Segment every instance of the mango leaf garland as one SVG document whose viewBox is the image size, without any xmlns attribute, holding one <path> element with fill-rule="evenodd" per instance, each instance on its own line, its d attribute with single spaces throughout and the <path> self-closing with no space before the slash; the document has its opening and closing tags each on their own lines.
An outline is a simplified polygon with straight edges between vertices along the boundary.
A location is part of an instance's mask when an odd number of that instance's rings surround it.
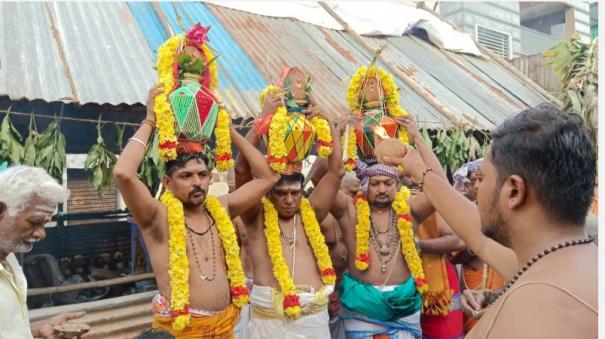
<svg viewBox="0 0 605 339">
<path fill-rule="evenodd" d="M 112 171 L 116 162 L 116 157 L 114 153 L 109 150 L 105 143 L 101 133 L 102 125 L 98 123 L 97 128 L 98 135 L 96 144 L 92 146 L 88 153 L 87 157 L 84 164 L 85 171 L 89 173 L 89 182 L 95 189 L 100 197 L 103 190 L 111 185 L 112 181 Z"/>
<path fill-rule="evenodd" d="M 22 141 L 22 136 L 14 126 L 10 118 L 9 114 L 7 114 L 0 125 L 0 163 L 6 161 L 12 164 L 20 164 L 24 155 L 24 149 L 21 143 Z"/>
<path fill-rule="evenodd" d="M 49 174 L 60 182 L 62 182 L 63 173 L 66 166 L 66 152 L 65 154 L 66 141 L 64 136 L 60 130 L 58 121 L 52 121 L 38 138 L 36 148 L 36 155 L 35 166 L 45 169 Z"/>
</svg>

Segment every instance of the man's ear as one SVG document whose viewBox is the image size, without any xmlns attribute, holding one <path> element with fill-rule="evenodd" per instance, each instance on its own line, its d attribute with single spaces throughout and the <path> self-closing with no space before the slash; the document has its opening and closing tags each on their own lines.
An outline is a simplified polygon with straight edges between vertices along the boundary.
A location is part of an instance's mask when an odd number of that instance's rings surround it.
<svg viewBox="0 0 605 339">
<path fill-rule="evenodd" d="M 508 201 L 508 205 L 510 209 L 515 209 L 521 206 L 525 201 L 527 197 L 527 187 L 524 180 L 520 176 L 516 175 L 511 175 L 504 183 L 506 189 L 505 191 L 507 195 L 506 198 Z"/>
<path fill-rule="evenodd" d="M 168 188 L 170 181 L 170 177 L 168 175 L 164 175 L 162 179 L 162 185 L 166 188 Z"/>
</svg>

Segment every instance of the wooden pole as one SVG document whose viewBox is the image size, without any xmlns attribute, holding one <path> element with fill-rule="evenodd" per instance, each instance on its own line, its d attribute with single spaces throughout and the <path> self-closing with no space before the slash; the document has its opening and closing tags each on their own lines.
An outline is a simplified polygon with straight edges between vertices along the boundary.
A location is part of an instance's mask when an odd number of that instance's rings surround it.
<svg viewBox="0 0 605 339">
<path fill-rule="evenodd" d="M 35 296 L 39 295 L 60 293 L 86 289 L 104 287 L 128 283 L 144 280 L 151 279 L 155 277 L 154 273 L 142 273 L 144 274 L 131 275 L 123 277 L 104 280 L 60 286 L 28 289 L 27 296 Z"/>
<path fill-rule="evenodd" d="M 434 95 L 429 92 L 408 75 L 401 71 L 389 60 L 379 53 L 376 57 L 383 63 L 395 74 L 399 77 L 413 90 L 435 108 L 440 113 L 453 123 L 456 124 L 462 124 L 461 120 L 435 97 Z M 319 1 L 318 3 L 340 24 L 342 25 L 346 32 L 352 35 L 355 40 L 368 50 L 373 51 L 375 50 L 366 40 L 353 30 L 349 26 L 346 22 L 323 1 Z"/>
</svg>

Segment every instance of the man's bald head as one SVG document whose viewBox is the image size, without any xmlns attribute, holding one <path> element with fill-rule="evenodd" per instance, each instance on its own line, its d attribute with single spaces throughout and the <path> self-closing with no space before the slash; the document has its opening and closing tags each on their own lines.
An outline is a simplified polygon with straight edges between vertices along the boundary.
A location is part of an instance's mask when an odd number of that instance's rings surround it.
<svg viewBox="0 0 605 339">
<path fill-rule="evenodd" d="M 344 192 L 346 194 L 352 196 L 354 196 L 361 188 L 359 179 L 357 178 L 355 174 L 351 172 L 346 172 L 341 181 L 340 190 Z"/>
</svg>

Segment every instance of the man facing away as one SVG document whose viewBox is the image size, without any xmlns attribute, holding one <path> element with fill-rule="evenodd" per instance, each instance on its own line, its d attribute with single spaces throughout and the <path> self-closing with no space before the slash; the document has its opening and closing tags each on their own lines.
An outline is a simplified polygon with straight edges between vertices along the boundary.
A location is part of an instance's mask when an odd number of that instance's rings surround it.
<svg viewBox="0 0 605 339">
<path fill-rule="evenodd" d="M 425 193 L 437 210 L 471 250 L 510 281 L 501 295 L 480 295 L 469 301 L 476 311 L 485 313 L 466 338 L 596 338 L 598 325 L 597 296 L 597 249 L 584 227 L 585 218 L 592 199 L 596 168 L 596 156 L 586 128 L 579 115 L 563 113 L 551 104 L 542 104 L 507 119 L 493 131 L 491 145 L 480 168 L 481 180 L 478 193 L 478 208 L 458 193 L 444 180 L 437 175 L 421 160 L 416 152 L 411 151 L 402 159 L 387 159 L 390 163 L 403 165 L 406 170 L 423 188 Z"/>
<path fill-rule="evenodd" d="M 37 337 L 50 338 L 55 338 L 57 334 L 53 327 L 84 316 L 85 312 L 63 314 L 30 324 L 26 302 L 27 298 L 27 282 L 21 266 L 13 253 L 25 253 L 31 251 L 34 244 L 46 237 L 45 226 L 50 219 L 58 204 L 66 200 L 68 191 L 42 169 L 28 166 L 14 166 L 0 172 L 0 298 L 2 302 L 0 309 L 0 339 L 16 339 Z"/>
<path fill-rule="evenodd" d="M 239 317 L 239 310 L 232 304 L 225 260 L 225 249 L 219 236 L 217 221 L 212 217 L 204 204 L 208 190 L 210 174 L 205 155 L 201 153 L 183 153 L 179 149 L 176 159 L 166 163 L 166 173 L 163 179 L 163 184 L 183 205 L 186 229 L 186 249 L 189 271 L 188 285 L 190 291 L 188 309 L 191 319 L 187 328 L 178 333 L 172 329 L 171 324 L 176 314 L 170 310 L 171 282 L 171 272 L 169 272 L 169 252 L 168 212 L 162 203 L 153 198 L 146 186 L 138 179 L 137 170 L 143 159 L 145 152 L 145 144 L 152 134 L 155 121 L 154 105 L 156 96 L 163 90 L 154 86 L 150 91 L 147 103 L 147 118 L 124 149 L 114 169 L 114 177 L 128 207 L 141 229 L 148 249 L 160 294 L 153 300 L 154 318 L 153 327 L 167 330 L 177 337 L 229 338 L 233 336 L 233 329 Z M 277 182 L 280 176 L 271 170 L 260 153 L 232 128 L 231 133 L 232 142 L 240 150 L 240 155 L 247 158 L 253 166 L 256 177 L 238 190 L 217 199 L 231 219 L 248 209 Z"/>
<path fill-rule="evenodd" d="M 251 310 L 249 326 L 251 338 L 273 338 L 277 335 L 286 338 L 330 338 L 329 318 L 327 310 L 328 296 L 333 290 L 333 285 L 323 284 L 315 252 L 311 245 L 315 241 L 308 236 L 304 219 L 305 207 L 302 202 L 304 175 L 295 172 L 289 175 L 282 174 L 280 181 L 272 187 L 266 198 L 277 214 L 279 233 L 277 241 L 281 242 L 281 252 L 286 264 L 278 269 L 273 265 L 266 235 L 268 209 L 257 201 L 255 206 L 240 216 L 242 221 L 247 226 L 248 246 L 253 265 L 254 285 L 250 296 Z M 314 213 L 315 222 L 323 220 L 328 213 L 332 205 L 340 184 L 341 162 L 341 152 L 339 140 L 333 122 L 328 118 L 334 146 L 328 161 L 328 171 L 317 185 L 308 199 L 309 207 Z M 280 270 L 286 275 L 282 278 L 293 280 L 300 303 L 301 314 L 298 318 L 288 317 L 282 307 L 280 285 L 274 274 Z M 238 156 L 235 168 L 237 187 L 247 182 L 254 171 L 249 160 Z M 282 101 L 268 93 L 261 115 L 272 114 Z M 260 145 L 260 134 L 252 128 L 247 137 L 253 145 Z M 308 112 L 313 115 L 323 114 L 317 105 L 312 103 Z M 325 238 L 320 234 L 318 245 L 325 246 Z"/>
<path fill-rule="evenodd" d="M 342 228 L 343 238 L 348 254 L 348 271 L 344 274 L 340 288 L 340 315 L 345 321 L 346 335 L 361 338 L 371 338 L 376 335 L 388 335 L 400 338 L 421 338 L 420 311 L 422 300 L 402 252 L 403 241 L 397 228 L 398 213 L 393 207 L 400 180 L 397 168 L 380 164 L 368 165 L 358 162 L 357 175 L 361 182 L 361 187 L 369 206 L 370 232 L 374 234 L 372 241 L 369 241 L 369 267 L 361 271 L 356 264 L 356 251 L 361 236 L 357 234 L 359 214 L 356 200 L 340 191 L 331 212 Z M 426 159 L 445 177 L 438 160 L 423 140 L 415 125 L 415 120 L 410 116 L 396 119 L 408 132 L 410 138 L 416 145 Z M 423 194 L 409 201 L 412 217 L 419 224 L 435 211 Z"/>
</svg>

